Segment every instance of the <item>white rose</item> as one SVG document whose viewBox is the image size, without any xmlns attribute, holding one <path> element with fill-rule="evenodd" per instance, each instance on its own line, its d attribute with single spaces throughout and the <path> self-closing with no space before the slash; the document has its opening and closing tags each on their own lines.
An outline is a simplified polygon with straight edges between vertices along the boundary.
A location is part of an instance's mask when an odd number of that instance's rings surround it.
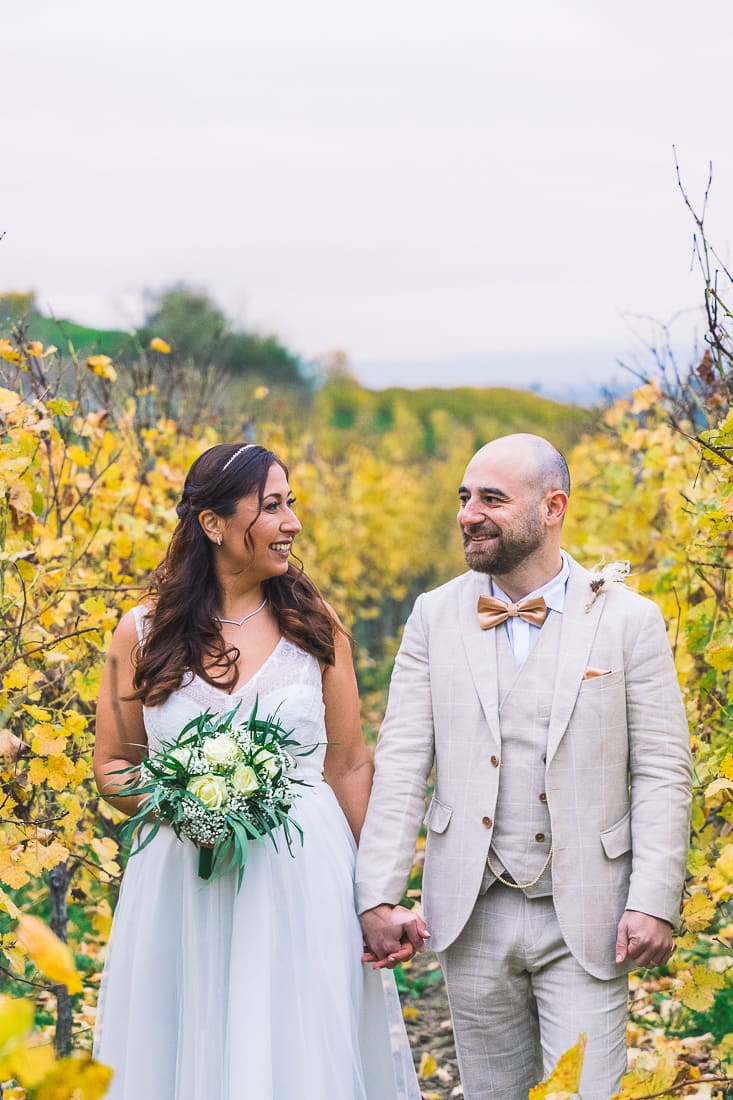
<svg viewBox="0 0 733 1100">
<path fill-rule="evenodd" d="M 228 801 L 226 782 L 224 778 L 210 774 L 194 777 L 187 785 L 187 789 L 198 798 L 208 810 L 220 810 Z"/>
<path fill-rule="evenodd" d="M 202 747 L 202 754 L 209 763 L 214 766 L 224 766 L 236 763 L 241 756 L 240 750 L 235 740 L 226 734 L 222 734 L 215 737 L 206 739 Z"/>
<path fill-rule="evenodd" d="M 280 763 L 273 753 L 263 748 L 254 755 L 254 763 L 261 767 L 270 778 L 274 778 L 278 774 L 281 769 Z"/>
<path fill-rule="evenodd" d="M 243 764 L 238 766 L 231 777 L 231 783 L 235 790 L 246 797 L 253 795 L 259 789 L 259 785 L 256 774 L 253 768 Z"/>
</svg>

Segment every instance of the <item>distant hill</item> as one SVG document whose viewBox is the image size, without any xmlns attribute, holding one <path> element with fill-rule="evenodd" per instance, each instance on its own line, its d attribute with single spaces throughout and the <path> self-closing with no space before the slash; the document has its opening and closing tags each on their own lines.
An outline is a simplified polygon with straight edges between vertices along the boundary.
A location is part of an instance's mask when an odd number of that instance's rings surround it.
<svg viewBox="0 0 733 1100">
<path fill-rule="evenodd" d="M 135 331 L 96 329 L 65 319 L 47 317 L 40 313 L 32 293 L 14 292 L 0 293 L 0 335 L 7 335 L 14 325 L 24 323 L 29 338 L 58 348 L 61 353 L 78 355 L 105 354 L 115 360 L 134 361 L 154 337 L 165 340 L 172 353 L 172 358 L 206 371 L 222 368 L 228 375 L 259 379 L 269 385 L 292 386 L 302 390 L 311 384 L 311 373 L 298 357 L 274 335 L 243 330 L 235 325 L 206 293 L 180 284 L 158 295 L 144 323 Z"/>
<path fill-rule="evenodd" d="M 506 387 L 532 391 L 561 401 L 584 405 L 597 404 L 612 395 L 627 392 L 634 384 L 633 377 L 619 366 L 619 349 L 590 347 L 563 349 L 541 348 L 531 352 L 510 352 L 503 354 L 463 355 L 371 361 L 353 361 L 352 368 L 360 383 L 375 389 L 394 386 L 443 386 L 447 380 L 457 387 Z"/>
<path fill-rule="evenodd" d="M 507 388 L 475 388 L 471 387 L 410 389 L 395 387 L 383 390 L 368 390 L 355 382 L 330 380 L 319 392 L 316 403 L 318 423 L 348 440 L 377 440 L 387 432 L 401 431 L 406 442 L 413 433 L 404 417 L 405 413 L 419 428 L 421 439 L 412 438 L 412 447 L 427 455 L 434 454 L 439 439 L 449 430 L 448 424 L 468 430 L 476 447 L 496 436 L 516 432 L 527 432 L 545 435 L 562 448 L 569 448 L 585 433 L 592 430 L 597 415 L 594 410 L 554 400 L 532 392 Z"/>
<path fill-rule="evenodd" d="M 62 353 L 70 353 L 72 350 L 78 354 L 104 354 L 114 358 L 133 354 L 137 345 L 134 333 L 117 330 L 107 330 L 90 328 L 69 320 L 50 318 L 35 313 L 28 315 L 27 322 L 30 339 L 40 340 L 44 345 L 55 345 Z M 9 324 L 6 319 L 4 327 Z"/>
</svg>

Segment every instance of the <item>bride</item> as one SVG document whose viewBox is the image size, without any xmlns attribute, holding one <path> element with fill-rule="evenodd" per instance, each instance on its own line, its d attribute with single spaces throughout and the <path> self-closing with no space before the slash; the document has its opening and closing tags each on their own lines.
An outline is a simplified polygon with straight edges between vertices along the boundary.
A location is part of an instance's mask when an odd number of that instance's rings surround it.
<svg viewBox="0 0 733 1100">
<path fill-rule="evenodd" d="M 221 444 L 209 449 L 192 464 L 177 509 L 179 521 L 145 603 L 124 615 L 112 638 L 98 700 L 94 767 L 100 794 L 124 813 L 135 814 L 141 798 L 123 794 L 122 768 L 139 765 L 145 752 L 175 739 L 186 724 L 206 710 L 224 714 L 238 703 L 245 718 L 257 700 L 259 716 L 277 713 L 283 727 L 316 752 L 297 758 L 297 778 L 305 781 L 292 811 L 304 833 L 303 845 L 252 843 L 240 892 L 234 873 L 207 882 L 197 876 L 198 848 L 166 826 L 127 865 L 114 920 L 101 989 L 94 1055 L 115 1070 L 110 1100 L 416 1100 L 419 1094 L 391 972 L 361 967 L 362 938 L 353 902 L 354 856 L 370 790 L 373 765 L 361 733 L 356 682 L 348 637 L 311 582 L 289 559 L 301 525 L 295 514 L 286 468 L 273 453 L 257 445 Z"/>
</svg>

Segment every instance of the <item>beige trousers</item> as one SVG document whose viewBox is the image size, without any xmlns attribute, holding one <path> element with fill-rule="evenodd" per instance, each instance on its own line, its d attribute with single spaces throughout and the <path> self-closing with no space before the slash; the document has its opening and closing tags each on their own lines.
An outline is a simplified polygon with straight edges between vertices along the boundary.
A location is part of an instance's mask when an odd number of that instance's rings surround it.
<svg viewBox="0 0 733 1100">
<path fill-rule="evenodd" d="M 530 1088 L 548 1075 L 564 1051 L 577 1043 L 580 1032 L 587 1033 L 588 1041 L 580 1092 L 581 1100 L 608 1100 L 616 1091 L 627 1064 L 625 1034 L 628 980 L 623 976 L 606 981 L 592 977 L 574 960 L 562 938 L 551 897 L 527 898 L 523 892 L 495 884 L 479 897 L 471 917 L 458 939 L 440 956 L 454 1025 L 458 1059 L 465 1100 L 526 1100 Z"/>
</svg>

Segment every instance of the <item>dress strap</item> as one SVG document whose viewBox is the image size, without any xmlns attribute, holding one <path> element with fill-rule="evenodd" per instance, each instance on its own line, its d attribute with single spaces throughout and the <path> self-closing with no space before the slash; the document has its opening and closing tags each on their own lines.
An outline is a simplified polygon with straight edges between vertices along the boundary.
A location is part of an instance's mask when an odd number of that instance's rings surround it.
<svg viewBox="0 0 733 1100">
<path fill-rule="evenodd" d="M 150 630 L 151 622 L 148 608 L 142 605 L 137 605 L 132 608 L 133 616 L 135 621 L 138 638 L 141 645 L 143 645 Z"/>
</svg>

